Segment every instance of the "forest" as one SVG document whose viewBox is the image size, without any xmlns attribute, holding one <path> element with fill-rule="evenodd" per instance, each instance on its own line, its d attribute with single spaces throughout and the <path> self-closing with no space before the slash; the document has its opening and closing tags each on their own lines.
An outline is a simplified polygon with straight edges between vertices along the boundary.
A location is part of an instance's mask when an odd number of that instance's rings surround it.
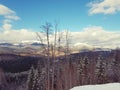
<svg viewBox="0 0 120 90">
<path fill-rule="evenodd" d="M 0 57 L 0 90 L 68 90 L 71 88 L 75 86 L 85 85 L 89 85 L 102 84 L 107 83 L 120 82 L 120 50 L 118 49 L 110 51 L 101 51 L 91 52 L 93 51 L 72 54 L 64 56 L 52 57 L 50 57 L 49 65 L 49 69 L 47 63 L 47 57 L 41 57 L 43 56 L 38 57 L 24 56 L 10 54 L 4 55 L 6 54 L 1 54 Z"/>
</svg>

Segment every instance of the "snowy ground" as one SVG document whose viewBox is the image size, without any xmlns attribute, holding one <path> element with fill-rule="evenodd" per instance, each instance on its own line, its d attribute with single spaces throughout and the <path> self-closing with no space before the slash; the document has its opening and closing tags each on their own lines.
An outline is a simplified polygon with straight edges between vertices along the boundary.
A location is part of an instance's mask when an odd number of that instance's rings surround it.
<svg viewBox="0 0 120 90">
<path fill-rule="evenodd" d="M 75 87 L 69 90 L 120 90 L 120 83 L 109 83 L 109 84 L 95 85 L 91 85 L 81 86 Z"/>
</svg>

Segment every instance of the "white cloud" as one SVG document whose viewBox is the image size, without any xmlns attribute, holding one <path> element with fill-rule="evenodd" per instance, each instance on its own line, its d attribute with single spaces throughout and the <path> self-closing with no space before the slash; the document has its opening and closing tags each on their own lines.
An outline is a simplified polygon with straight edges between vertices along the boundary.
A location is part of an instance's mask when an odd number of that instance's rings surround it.
<svg viewBox="0 0 120 90">
<path fill-rule="evenodd" d="M 98 26 L 93 26 L 85 28 L 84 27 L 83 31 L 79 32 L 71 32 L 72 36 L 72 42 L 75 46 L 76 45 L 79 43 L 81 44 L 82 42 L 84 46 L 90 45 L 88 46 L 92 47 L 90 46 L 97 47 L 112 48 L 116 48 L 118 45 L 120 48 L 120 42 L 119 40 L 120 36 L 120 32 L 111 32 L 103 29 L 102 27 Z"/>
<path fill-rule="evenodd" d="M 39 40 L 38 39 L 37 35 L 35 34 L 37 33 L 29 29 L 23 29 L 25 28 L 19 29 L 17 29 L 17 30 L 12 27 L 12 24 L 8 23 L 10 21 L 5 21 L 2 27 L 1 26 L 0 35 L 0 42 L 7 42 L 16 43 L 31 42 Z M 40 33 L 38 34 L 40 34 L 43 39 L 44 37 L 44 35 Z"/>
<path fill-rule="evenodd" d="M 87 49 L 91 49 L 95 47 L 112 48 L 120 47 L 120 32 L 111 32 L 103 29 L 102 27 L 98 26 L 90 26 L 92 27 L 87 27 L 82 30 L 83 31 L 77 32 L 70 32 L 71 35 L 70 40 L 70 46 L 72 46 L 76 48 L 77 49 L 82 49 L 80 48 Z M 27 29 L 23 29 L 15 30 L 12 28 L 12 25 L 7 24 L 3 26 L 5 27 L 1 29 L 5 29 L 0 32 L 0 41 L 15 42 L 15 43 L 18 42 L 18 43 L 21 42 L 28 41 L 26 42 L 34 41 L 38 40 L 38 38 L 35 32 L 31 30 Z M 65 36 L 66 35 L 62 34 L 62 40 L 61 40 L 64 45 L 65 42 Z M 50 41 L 52 42 L 54 41 L 53 38 L 55 36 L 51 35 L 50 37 Z M 41 37 L 45 40 L 46 36 L 41 33 L 40 32 Z"/>
<path fill-rule="evenodd" d="M 100 1 L 96 0 L 98 1 L 91 2 L 87 5 L 90 7 L 89 14 L 97 14 L 101 13 L 106 14 L 113 14 L 120 11 L 120 0 L 101 0 L 103 1 L 99 0 Z"/>
<path fill-rule="evenodd" d="M 76 42 L 73 47 L 74 50 L 77 51 L 81 50 L 82 49 L 87 49 L 91 50 L 95 47 L 94 46 L 84 43 Z"/>
<path fill-rule="evenodd" d="M 18 20 L 20 19 L 13 10 L 12 10 L 5 6 L 1 4 L 0 5 L 0 15 L 4 17 L 5 19 Z"/>
<path fill-rule="evenodd" d="M 10 30 L 12 27 L 12 25 L 8 23 L 5 23 L 3 26 L 3 30 Z"/>
<path fill-rule="evenodd" d="M 18 43 L 26 41 L 33 41 L 37 40 L 37 36 L 36 33 L 31 30 L 22 28 L 22 29 L 15 30 L 12 26 L 11 22 L 14 20 L 16 20 L 20 19 L 16 14 L 16 12 L 5 6 L 1 4 L 0 5 L 0 16 L 1 16 L 5 17 L 3 19 L 3 23 L 2 21 L 3 24 L 0 28 L 0 42 L 7 42 Z"/>
<path fill-rule="evenodd" d="M 31 41 L 32 40 L 36 40 L 37 39 L 35 34 L 36 33 L 26 29 L 14 30 L 10 30 L 12 29 L 8 30 L 5 30 L 1 32 L 0 33 L 0 41 L 5 41 L 15 43 L 17 43 L 15 42 L 19 43 L 25 40 Z"/>
<path fill-rule="evenodd" d="M 20 18 L 14 14 L 10 15 L 6 15 L 5 18 L 15 20 L 19 20 Z"/>
<path fill-rule="evenodd" d="M 7 7 L 1 4 L 0 5 L 0 15 L 9 15 L 7 14 L 15 13 L 15 12 L 11 10 Z"/>
</svg>

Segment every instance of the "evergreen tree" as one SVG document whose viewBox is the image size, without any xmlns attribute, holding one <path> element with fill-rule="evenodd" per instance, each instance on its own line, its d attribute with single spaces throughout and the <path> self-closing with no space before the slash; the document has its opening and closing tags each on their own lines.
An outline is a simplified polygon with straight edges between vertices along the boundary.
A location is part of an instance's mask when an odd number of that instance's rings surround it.
<svg viewBox="0 0 120 90">
<path fill-rule="evenodd" d="M 88 73 L 89 75 L 88 71 L 89 72 L 88 70 L 89 66 L 88 68 L 89 60 L 87 56 L 86 55 L 83 59 L 83 84 L 88 84 L 89 83 L 88 79 L 89 81 L 89 76 Z"/>
<path fill-rule="evenodd" d="M 78 82 L 80 86 L 81 85 L 84 83 L 82 83 L 83 71 L 83 62 L 81 57 L 77 67 L 77 72 L 78 76 L 77 74 L 78 78 Z"/>
<path fill-rule="evenodd" d="M 36 76 L 37 74 L 36 78 L 38 85 L 39 90 L 45 90 L 46 88 L 45 84 L 46 80 L 46 73 L 47 73 L 45 68 L 44 65 L 39 62 L 38 63 L 37 71 L 36 74 L 37 72 Z"/>
<path fill-rule="evenodd" d="M 32 66 L 29 73 L 27 83 L 27 90 L 33 90 L 33 85 L 34 81 L 35 71 L 34 67 Z"/>
<path fill-rule="evenodd" d="M 4 90 L 5 86 L 7 85 L 7 81 L 6 80 L 5 75 L 2 69 L 0 67 L 0 90 Z"/>
<path fill-rule="evenodd" d="M 104 83 L 106 78 L 105 71 L 105 62 L 104 62 L 102 57 L 100 56 L 98 56 L 98 58 L 96 66 L 96 73 L 97 83 L 99 84 L 103 84 Z"/>
<path fill-rule="evenodd" d="M 33 80 L 33 84 L 32 87 L 33 85 L 32 90 L 41 90 L 39 86 L 39 80 L 38 69 L 37 70 L 36 68 L 35 73 Z"/>
<path fill-rule="evenodd" d="M 83 58 L 80 58 L 80 61 L 77 68 L 78 68 L 78 74 L 80 74 L 76 76 L 79 76 L 79 84 L 82 85 L 89 83 L 88 82 L 88 63 L 89 65 L 88 57 L 84 56 Z"/>
</svg>

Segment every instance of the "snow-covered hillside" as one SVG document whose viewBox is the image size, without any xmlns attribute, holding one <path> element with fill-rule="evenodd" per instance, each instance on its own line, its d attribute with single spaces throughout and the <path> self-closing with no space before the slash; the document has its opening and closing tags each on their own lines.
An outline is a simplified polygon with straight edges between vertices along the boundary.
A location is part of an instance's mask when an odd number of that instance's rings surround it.
<svg viewBox="0 0 120 90">
<path fill-rule="evenodd" d="M 109 84 L 95 85 L 91 85 L 81 86 L 75 87 L 69 90 L 120 90 L 120 83 L 109 83 Z"/>
</svg>

